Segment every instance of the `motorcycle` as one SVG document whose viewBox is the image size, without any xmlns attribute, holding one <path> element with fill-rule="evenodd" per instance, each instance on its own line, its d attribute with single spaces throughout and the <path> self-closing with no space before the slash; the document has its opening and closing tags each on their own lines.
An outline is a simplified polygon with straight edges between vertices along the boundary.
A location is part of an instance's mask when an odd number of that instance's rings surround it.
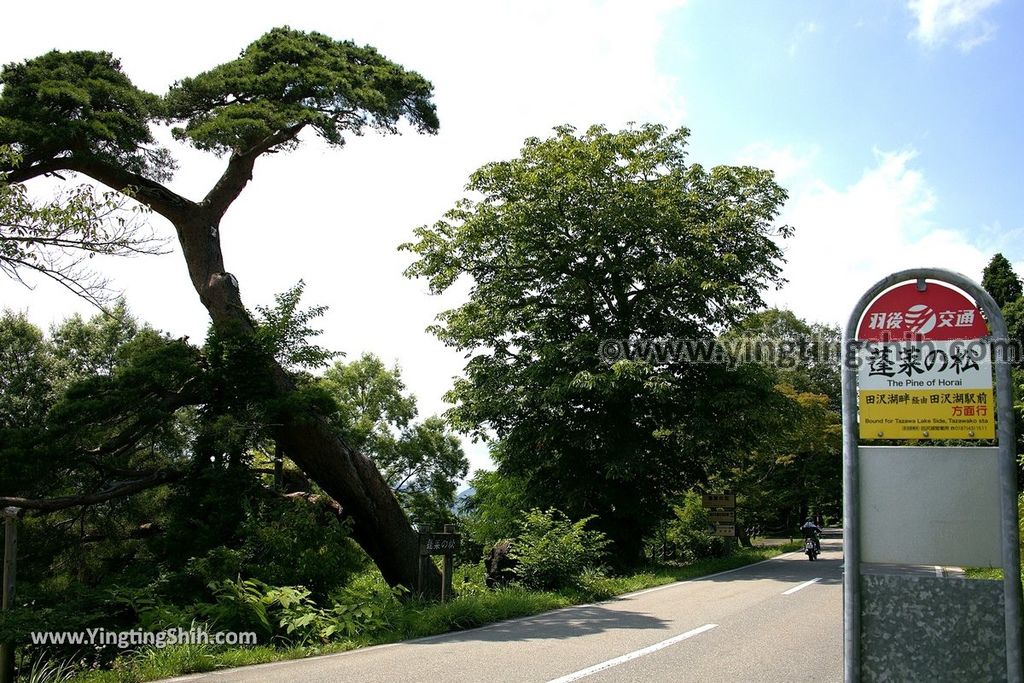
<svg viewBox="0 0 1024 683">
<path fill-rule="evenodd" d="M 803 552 L 806 553 L 810 561 L 813 561 L 818 557 L 819 551 L 815 538 L 811 537 L 806 537 Z"/>
</svg>

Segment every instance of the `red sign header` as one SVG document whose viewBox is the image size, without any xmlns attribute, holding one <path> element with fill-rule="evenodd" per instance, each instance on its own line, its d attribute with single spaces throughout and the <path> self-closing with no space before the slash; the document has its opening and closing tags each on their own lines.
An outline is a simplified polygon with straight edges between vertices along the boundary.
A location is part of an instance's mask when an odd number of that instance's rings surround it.
<svg viewBox="0 0 1024 683">
<path fill-rule="evenodd" d="M 910 282 L 883 293 L 868 306 L 861 319 L 857 335 L 858 340 L 885 341 L 942 341 L 976 339 L 988 335 L 987 325 L 977 305 L 957 290 L 936 282 L 926 282 L 925 291 L 919 291 L 916 282 Z"/>
</svg>

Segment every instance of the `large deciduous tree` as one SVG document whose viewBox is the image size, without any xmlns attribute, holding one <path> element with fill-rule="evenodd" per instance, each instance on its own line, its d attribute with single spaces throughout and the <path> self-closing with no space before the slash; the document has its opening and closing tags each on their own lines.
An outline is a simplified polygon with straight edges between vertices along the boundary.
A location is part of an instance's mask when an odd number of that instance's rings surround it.
<svg viewBox="0 0 1024 683">
<path fill-rule="evenodd" d="M 518 159 L 485 165 L 471 176 L 467 189 L 471 193 L 436 224 L 417 230 L 418 241 L 403 246 L 419 256 L 407 274 L 427 278 L 432 291 L 440 293 L 464 277 L 472 285 L 467 303 L 443 313 L 434 329 L 442 341 L 472 356 L 450 395 L 455 420 L 465 429 L 498 437 L 492 453 L 501 471 L 528 482 L 527 494 L 539 505 L 555 505 L 575 518 L 599 514 L 598 525 L 616 542 L 618 558 L 627 562 L 639 556 L 642 536 L 665 511 L 667 497 L 706 477 L 723 451 L 747 447 L 757 436 L 757 421 L 750 417 L 773 385 L 754 374 L 733 371 L 722 365 L 688 363 L 669 354 L 637 358 L 613 354 L 628 344 L 657 340 L 712 340 L 720 329 L 761 306 L 763 288 L 779 283 L 782 252 L 776 240 L 790 231 L 774 221 L 786 194 L 770 172 L 749 167 L 704 167 L 686 162 L 687 131 L 648 125 L 614 132 L 596 126 L 583 133 L 561 126 L 550 139 L 528 138 Z"/>
<path fill-rule="evenodd" d="M 74 171 L 128 195 L 173 223 L 191 280 L 221 339 L 252 337 L 257 327 L 242 301 L 237 280 L 225 268 L 220 238 L 221 219 L 251 179 L 256 160 L 266 153 L 295 148 L 302 132 L 310 129 L 333 146 L 342 146 L 346 135 L 372 130 L 395 134 L 404 119 L 418 132 L 433 133 L 439 127 L 428 80 L 388 60 L 373 49 L 316 34 L 278 27 L 249 45 L 237 59 L 175 84 L 163 98 L 135 87 L 112 54 L 100 52 L 51 52 L 26 62 L 6 65 L 0 75 L 0 145 L 9 145 L 22 157 L 19 165 L 6 169 L 9 183 L 19 183 L 48 174 Z M 247 381 L 277 399 L 274 435 L 287 454 L 329 494 L 340 502 L 353 522 L 353 534 L 392 584 L 415 585 L 418 565 L 417 538 L 391 490 L 370 460 L 349 446 L 326 419 L 299 401 L 289 401 L 296 382 L 278 362 L 268 357 L 263 366 L 265 382 Z M 224 172 L 201 201 L 188 200 L 165 185 L 176 167 L 170 153 L 155 142 L 154 124 L 169 123 L 177 140 L 228 158 Z"/>
</svg>

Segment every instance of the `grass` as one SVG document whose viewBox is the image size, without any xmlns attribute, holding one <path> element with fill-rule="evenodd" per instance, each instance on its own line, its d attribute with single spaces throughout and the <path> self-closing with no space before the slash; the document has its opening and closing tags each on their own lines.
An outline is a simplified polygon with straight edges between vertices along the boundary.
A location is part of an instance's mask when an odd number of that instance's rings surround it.
<svg viewBox="0 0 1024 683">
<path fill-rule="evenodd" d="M 627 576 L 586 578 L 580 587 L 556 592 L 531 591 L 515 585 L 496 591 L 487 590 L 476 580 L 459 585 L 459 578 L 479 573 L 476 568 L 457 570 L 455 575 L 458 597 L 444 604 L 420 601 L 407 601 L 393 618 L 389 629 L 372 637 L 360 637 L 316 645 L 294 645 L 221 648 L 204 645 L 175 645 L 159 649 L 149 647 L 121 656 L 110 669 L 83 672 L 71 679 L 78 683 L 138 683 L 193 673 L 342 652 L 365 646 L 388 643 L 473 628 L 513 618 L 529 616 L 564 607 L 608 599 L 644 589 L 696 578 L 762 561 L 800 548 L 799 542 L 779 546 L 740 549 L 728 557 L 708 559 L 685 565 L 657 565 Z"/>
<path fill-rule="evenodd" d="M 964 571 L 965 577 L 969 579 L 982 580 L 1002 580 L 1004 576 L 1002 568 L 965 568 Z"/>
<path fill-rule="evenodd" d="M 589 599 L 603 599 L 679 581 L 683 581 L 743 566 L 768 559 L 783 553 L 800 549 L 801 544 L 796 541 L 779 546 L 771 547 L 743 548 L 728 557 L 708 559 L 685 565 L 658 565 L 648 570 L 627 576 L 600 578 L 593 581 L 594 591 Z"/>
</svg>

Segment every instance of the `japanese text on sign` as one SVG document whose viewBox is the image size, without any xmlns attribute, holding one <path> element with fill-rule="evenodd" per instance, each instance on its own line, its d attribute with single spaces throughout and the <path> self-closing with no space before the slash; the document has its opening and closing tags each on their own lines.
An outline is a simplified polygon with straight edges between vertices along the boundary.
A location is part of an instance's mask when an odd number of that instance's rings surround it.
<svg viewBox="0 0 1024 683">
<path fill-rule="evenodd" d="M 735 494 L 702 494 L 702 501 L 705 508 L 735 508 Z"/>
<path fill-rule="evenodd" d="M 925 324 L 931 319 L 922 315 L 928 310 L 924 305 L 911 306 L 910 311 L 874 312 L 869 315 L 867 323 L 868 330 L 896 330 L 901 331 L 905 329 L 917 332 L 921 324 Z M 975 322 L 975 310 L 968 309 L 936 311 L 934 324 L 935 328 L 971 328 Z"/>
<path fill-rule="evenodd" d="M 860 351 L 858 375 L 861 438 L 966 439 L 993 438 L 995 432 L 990 347 L 978 340 L 968 340 L 887 343 L 868 341 Z"/>
<path fill-rule="evenodd" d="M 456 534 L 436 533 L 432 533 L 424 536 L 421 540 L 421 550 L 422 554 L 436 555 L 447 554 L 451 554 L 457 552 L 460 546 L 460 535 Z"/>
</svg>

